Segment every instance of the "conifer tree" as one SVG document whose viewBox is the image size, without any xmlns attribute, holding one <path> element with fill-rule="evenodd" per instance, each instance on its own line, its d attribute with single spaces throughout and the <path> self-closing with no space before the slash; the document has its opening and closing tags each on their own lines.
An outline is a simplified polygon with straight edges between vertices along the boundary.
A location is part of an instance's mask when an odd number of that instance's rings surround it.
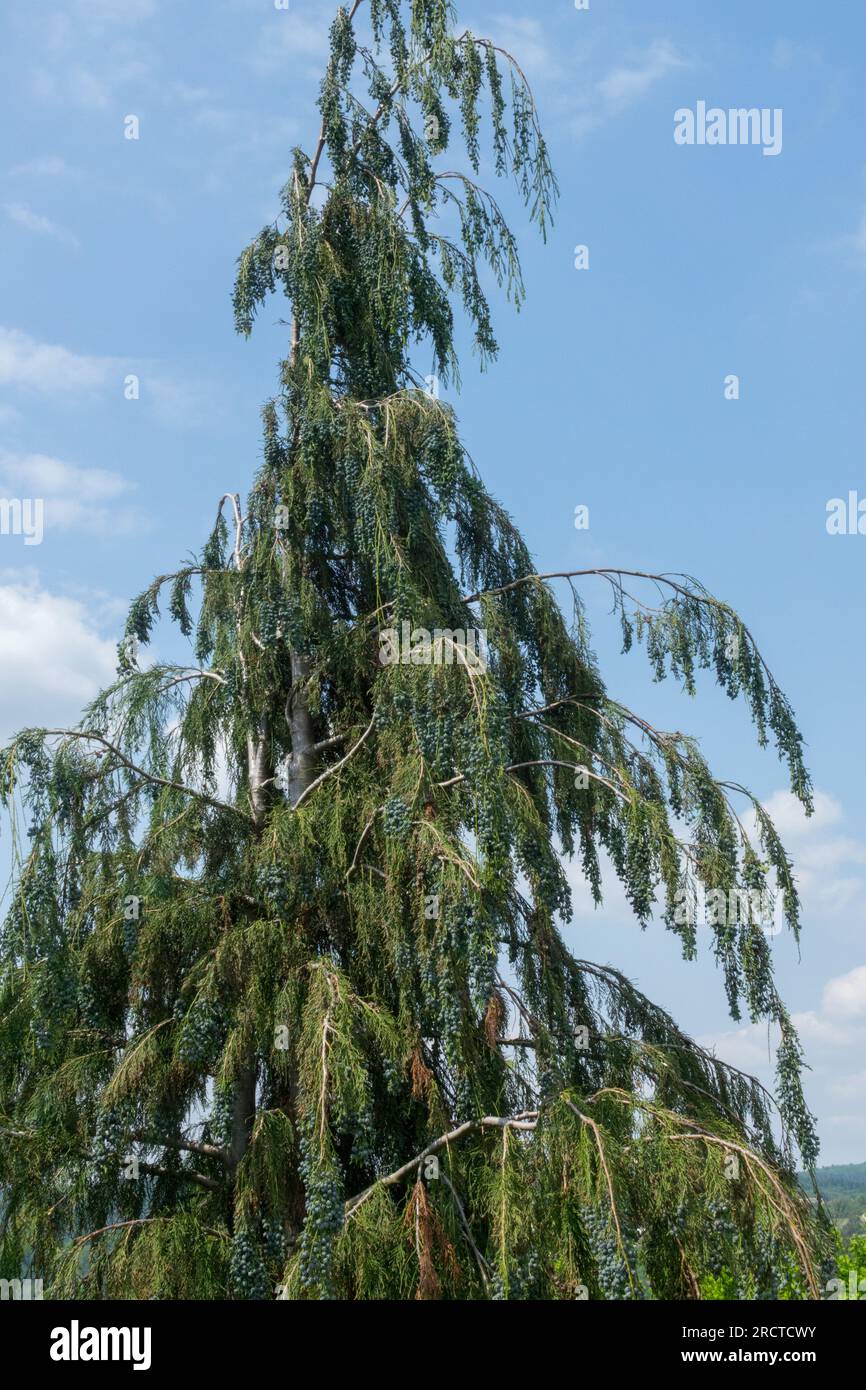
<svg viewBox="0 0 866 1390">
<path fill-rule="evenodd" d="M 154 581 L 132 604 L 115 679 L 72 729 L 26 729 L 2 754 L 2 789 L 17 866 L 2 938 L 0 1105 L 1 1275 L 16 1275 L 27 1252 L 52 1298 L 570 1299 L 819 1296 L 823 1233 L 793 1174 L 817 1155 L 796 1033 L 775 987 L 767 934 L 749 912 L 721 913 L 712 938 L 732 1017 L 768 1021 L 778 1029 L 778 1096 L 701 1049 L 614 967 L 574 958 L 562 940 L 571 900 L 561 856 L 574 856 L 599 903 L 605 854 L 642 926 L 656 912 L 690 961 L 698 954 L 692 903 L 702 889 L 741 901 L 762 890 L 778 892 L 790 931 L 800 929 L 792 866 L 766 810 L 742 785 L 716 779 L 692 738 L 658 729 L 608 694 L 590 645 L 582 602 L 586 584 L 607 583 L 626 647 L 644 645 L 655 680 L 672 677 L 691 695 L 705 669 L 750 712 L 760 744 L 773 740 L 807 811 L 811 788 L 792 711 L 747 628 L 733 610 L 689 577 L 599 570 L 540 576 L 514 523 L 486 489 L 459 438 L 455 414 L 416 372 L 412 352 L 433 352 L 436 379 L 456 381 L 455 310 L 467 317 L 482 364 L 497 354 L 485 285 L 491 276 L 518 305 L 523 288 L 516 243 L 479 169 L 512 181 L 544 234 L 557 191 L 533 98 L 516 58 L 457 26 L 450 0 L 356 0 L 334 18 L 315 147 L 295 150 L 279 216 L 240 255 L 233 312 L 244 335 L 272 293 L 287 296 L 291 329 L 276 395 L 264 408 L 263 458 L 247 499 L 226 495 L 200 556 Z M 142 656 L 163 607 L 191 649 L 187 664 L 147 664 Z M 552 585 L 570 586 L 572 614 L 562 613 Z"/>
</svg>

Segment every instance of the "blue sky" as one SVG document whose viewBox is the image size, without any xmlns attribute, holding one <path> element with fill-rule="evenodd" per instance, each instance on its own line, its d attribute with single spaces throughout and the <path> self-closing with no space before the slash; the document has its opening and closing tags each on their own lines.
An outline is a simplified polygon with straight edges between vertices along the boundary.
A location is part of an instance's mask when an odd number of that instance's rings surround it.
<svg viewBox="0 0 866 1390">
<path fill-rule="evenodd" d="M 866 11 L 794 0 L 699 6 L 688 0 L 595 0 L 582 12 L 569 1 L 475 0 L 460 6 L 461 22 L 513 50 L 534 86 L 562 191 L 553 232 L 543 246 L 510 193 L 502 199 L 521 235 L 529 301 L 518 317 L 503 303 L 496 314 L 501 360 L 482 376 L 466 351 L 458 409 L 465 441 L 488 483 L 517 518 L 542 569 L 596 566 L 691 572 L 741 610 L 799 715 L 818 792 L 818 813 L 808 825 L 793 809 L 773 754 L 756 750 L 747 715 L 704 682 L 694 703 L 670 685 L 654 686 L 641 654 L 622 657 L 602 584 L 583 586 L 610 692 L 661 726 L 698 734 L 718 773 L 745 781 L 775 810 L 794 854 L 806 907 L 801 955 L 785 935 L 773 942 L 779 980 L 804 1036 L 826 1163 L 866 1159 L 866 834 L 861 693 L 866 682 L 863 601 L 866 536 L 828 536 L 826 502 L 866 488 L 862 341 L 866 308 L 866 85 L 856 56 L 866 47 Z M 234 335 L 229 304 L 235 257 L 274 214 L 294 143 L 310 148 L 318 128 L 314 103 L 333 0 L 291 0 L 287 13 L 268 0 L 9 0 L 1 25 L 3 117 L 0 139 L 0 495 L 45 497 L 47 531 L 40 547 L 0 534 L 0 729 L 70 717 L 114 667 L 114 646 L 128 598 L 202 542 L 221 492 L 246 489 L 259 457 L 259 413 L 286 342 L 285 305 L 269 305 L 249 343 Z M 613 882 L 603 912 L 593 913 L 579 884 L 570 941 L 582 955 L 615 963 L 728 1060 L 766 1073 L 767 1032 L 728 1021 L 721 982 L 708 956 L 687 966 L 661 927 L 638 932 Z M 681 147 L 673 141 L 675 110 L 707 105 L 783 109 L 783 151 L 772 159 L 753 146 Z M 574 530 L 575 505 L 590 507 L 590 530 Z M 724 377 L 740 376 L 740 400 L 725 400 Z M 589 246 L 590 269 L 574 270 L 575 245 Z M 124 377 L 140 377 L 140 400 L 124 399 Z M 140 139 L 124 140 L 124 117 L 139 117 Z"/>
</svg>

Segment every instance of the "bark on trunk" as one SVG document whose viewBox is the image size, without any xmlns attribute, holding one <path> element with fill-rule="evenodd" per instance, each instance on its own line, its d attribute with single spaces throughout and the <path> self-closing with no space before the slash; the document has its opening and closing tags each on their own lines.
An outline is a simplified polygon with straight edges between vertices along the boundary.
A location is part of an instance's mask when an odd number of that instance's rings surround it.
<svg viewBox="0 0 866 1390">
<path fill-rule="evenodd" d="M 315 733 L 303 685 L 309 674 L 309 660 L 297 653 L 292 653 L 293 690 L 287 702 L 286 712 L 291 738 L 292 755 L 289 762 L 287 789 L 290 804 L 294 804 L 316 775 Z M 256 1109 L 256 1062 L 253 1056 L 241 1070 L 236 1081 L 232 1105 L 232 1119 L 228 1164 L 230 1179 L 234 1182 L 238 1166 L 249 1146 Z M 262 831 L 273 784 L 274 770 L 272 765 L 270 727 L 265 720 L 257 733 L 249 736 L 247 742 L 249 794 L 256 835 Z"/>
<path fill-rule="evenodd" d="M 286 711 L 291 737 L 292 753 L 289 765 L 288 794 L 290 804 L 294 805 L 298 798 L 312 781 L 316 773 L 315 735 L 303 684 L 309 676 L 309 659 L 296 652 L 292 652 L 293 689 L 288 698 Z"/>
<path fill-rule="evenodd" d="M 256 1108 L 256 1067 L 254 1059 L 252 1064 L 243 1068 L 239 1074 L 235 1084 L 232 1106 L 231 1132 L 228 1163 L 231 1181 L 234 1182 L 238 1166 L 244 1156 L 249 1145 Z"/>
<path fill-rule="evenodd" d="M 248 772 L 249 792 L 253 818 L 257 834 L 261 831 L 267 809 L 269 790 L 272 785 L 273 772 L 271 767 L 270 744 L 270 727 L 264 720 L 257 734 L 250 734 L 247 739 Z"/>
<path fill-rule="evenodd" d="M 256 1109 L 256 1086 L 257 1072 L 256 1059 L 253 1054 L 241 1069 L 236 1079 L 232 1101 L 231 1128 L 227 1166 L 231 1183 L 235 1182 L 237 1169 L 249 1146 Z M 264 720 L 258 732 L 248 736 L 247 745 L 249 794 L 256 836 L 260 833 L 264 823 L 272 781 L 270 727 Z"/>
</svg>

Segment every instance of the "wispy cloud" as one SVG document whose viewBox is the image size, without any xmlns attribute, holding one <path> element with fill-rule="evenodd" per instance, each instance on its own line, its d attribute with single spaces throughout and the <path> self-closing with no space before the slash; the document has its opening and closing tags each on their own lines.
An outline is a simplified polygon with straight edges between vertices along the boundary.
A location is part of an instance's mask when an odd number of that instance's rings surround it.
<svg viewBox="0 0 866 1390">
<path fill-rule="evenodd" d="M 150 400 L 157 420 L 162 424 L 171 428 L 184 429 L 199 429 L 214 425 L 224 417 L 226 400 L 225 389 L 215 382 L 161 374 L 146 376 L 142 384 L 142 399 L 145 404 Z"/>
<path fill-rule="evenodd" d="M 631 62 L 614 69 L 598 83 L 598 90 L 608 108 L 614 112 L 621 111 L 644 95 L 648 89 L 671 72 L 685 66 L 685 61 L 668 40 L 657 40 Z"/>
<path fill-rule="evenodd" d="M 35 68 L 33 74 L 33 88 L 35 97 L 42 103 L 63 103 L 94 111 L 103 110 L 109 106 L 111 99 L 111 86 L 109 82 L 89 69 L 79 66 L 67 67 L 64 63 L 56 68 L 41 66 Z"/>
<path fill-rule="evenodd" d="M 269 73 L 285 67 L 289 63 L 293 64 L 292 73 L 297 76 L 301 59 L 319 60 L 328 52 L 328 31 L 333 14 L 321 6 L 311 14 L 306 6 L 306 12 L 296 8 L 285 11 L 274 12 L 260 28 L 250 56 L 251 65 L 259 72 Z"/>
<path fill-rule="evenodd" d="M 72 167 L 62 158 L 55 156 L 43 156 L 13 166 L 9 172 L 12 177 L 76 178 L 80 177 L 79 171 Z"/>
<path fill-rule="evenodd" d="M 498 13 L 488 22 L 468 25 L 473 31 L 489 37 L 508 51 L 518 60 L 522 69 L 530 78 L 547 81 L 564 75 L 559 55 L 551 43 L 551 28 L 535 18 Z"/>
<path fill-rule="evenodd" d="M 668 38 L 655 40 L 642 50 L 634 51 L 622 62 L 613 67 L 593 85 L 571 122 L 573 133 L 581 137 L 611 119 L 620 115 L 647 95 L 650 90 L 673 72 L 689 67 L 691 63 Z"/>
<path fill-rule="evenodd" d="M 0 383 L 47 394 L 72 393 L 92 390 L 104 386 L 113 374 L 119 374 L 123 364 L 120 359 L 77 354 L 59 345 L 41 343 L 19 330 L 0 327 Z"/>
<path fill-rule="evenodd" d="M 105 111 L 121 93 L 127 101 L 144 85 L 148 90 L 159 90 L 154 79 L 160 66 L 157 54 L 150 44 L 124 32 L 114 32 L 119 26 L 95 20 L 70 22 L 70 16 L 54 15 L 54 23 L 32 30 L 33 67 L 30 76 L 33 94 L 44 105 L 61 105 L 94 112 Z M 119 13 L 128 9 L 128 0 L 123 0 L 114 7 Z"/>
<path fill-rule="evenodd" d="M 135 408 L 149 412 L 159 425 L 176 430 L 217 428 L 225 416 L 228 389 L 221 381 L 199 377 L 163 361 L 126 357 L 84 355 L 57 344 L 41 343 L 18 329 L 0 327 L 0 384 L 26 393 L 63 398 L 82 396 L 111 388 L 121 400 L 126 377 L 132 374 L 139 378 L 139 394 Z"/>
<path fill-rule="evenodd" d="M 110 25 L 116 27 L 127 27 L 141 22 L 154 16 L 157 10 L 156 0 L 75 0 L 75 10 L 81 19 L 94 25 Z"/>
<path fill-rule="evenodd" d="M 830 1086 L 832 1094 L 841 1098 L 862 1099 L 866 1102 L 866 1071 L 861 1071 L 839 1079 Z"/>
<path fill-rule="evenodd" d="M 115 471 L 96 468 L 83 468 L 50 456 L 36 453 L 22 454 L 0 451 L 0 489 L 5 496 L 24 496 L 43 499 L 47 532 L 53 528 L 96 536 L 136 535 L 149 527 L 148 519 L 134 509 L 122 505 L 122 501 L 136 486 Z"/>
<path fill-rule="evenodd" d="M 822 52 L 812 43 L 804 43 L 781 37 L 774 42 L 770 55 L 771 64 L 782 71 L 797 68 L 825 68 L 825 62 Z"/>
<path fill-rule="evenodd" d="M 866 211 L 864 211 L 860 218 L 859 224 L 854 232 L 837 238 L 831 245 L 845 253 L 850 263 L 861 269 L 866 269 Z"/>
<path fill-rule="evenodd" d="M 5 205 L 4 211 L 8 219 L 30 232 L 40 236 L 45 236 L 72 247 L 79 246 L 78 239 L 70 232 L 47 217 L 32 210 L 26 203 L 10 203 Z"/>
</svg>

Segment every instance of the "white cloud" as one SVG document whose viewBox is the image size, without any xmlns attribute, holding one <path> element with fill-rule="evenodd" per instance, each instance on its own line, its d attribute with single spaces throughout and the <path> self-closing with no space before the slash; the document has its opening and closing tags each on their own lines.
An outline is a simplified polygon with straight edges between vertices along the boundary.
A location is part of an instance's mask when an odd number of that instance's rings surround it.
<svg viewBox="0 0 866 1390">
<path fill-rule="evenodd" d="M 858 1114 L 835 1114 L 824 1117 L 823 1122 L 825 1126 L 841 1129 L 845 1138 L 853 1139 L 855 1134 L 866 1134 L 866 1116 L 862 1112 Z M 851 1158 L 841 1158 L 838 1162 L 861 1162 L 862 1148 L 853 1152 Z"/>
<path fill-rule="evenodd" d="M 136 110 L 136 94 L 144 83 L 152 95 L 163 95 L 156 82 L 164 66 L 153 44 L 135 33 L 136 26 L 157 12 L 156 0 L 64 0 L 63 4 L 29 6 L 24 50 L 33 62 L 28 76 L 34 94 L 41 104 L 59 107 L 68 114 L 70 108 L 101 114 L 123 102 L 122 111 Z"/>
<path fill-rule="evenodd" d="M 501 13 L 493 16 L 493 30 L 486 24 L 469 24 L 472 30 L 491 38 L 515 57 L 524 71 L 530 76 L 547 80 L 561 74 L 560 65 L 548 41 L 549 27 L 534 18 Z"/>
<path fill-rule="evenodd" d="M 801 43 L 783 37 L 776 40 L 771 50 L 770 61 L 774 67 L 784 70 L 795 68 L 812 67 L 820 68 L 824 66 L 823 56 L 819 50 L 815 48 L 813 43 Z"/>
<path fill-rule="evenodd" d="M 866 1070 L 842 1078 L 832 1084 L 830 1089 L 834 1095 L 844 1098 L 849 1097 L 853 1099 L 866 1098 Z"/>
<path fill-rule="evenodd" d="M 95 468 L 82 468 L 42 454 L 14 454 L 0 450 L 0 488 L 5 496 L 40 498 L 44 501 L 46 531 L 56 528 L 63 531 L 76 531 L 91 535 L 122 535 L 138 533 L 147 528 L 148 520 L 129 508 L 118 508 L 112 505 L 132 490 L 133 485 L 116 472 Z"/>
<path fill-rule="evenodd" d="M 275 14 L 261 27 L 251 58 L 252 66 L 263 73 L 283 68 L 289 59 L 297 63 L 299 59 L 320 59 L 328 52 L 328 32 L 332 16 L 323 10 L 317 15 L 310 16 L 295 8 Z"/>
<path fill-rule="evenodd" d="M 807 816 L 801 802 L 788 790 L 780 790 L 773 793 L 763 804 L 783 838 L 813 836 L 815 832 L 822 831 L 842 820 L 843 814 L 840 803 L 828 794 L 819 791 L 814 794 L 814 811 L 811 817 Z"/>
<path fill-rule="evenodd" d="M 81 705 L 93 696 L 100 686 L 112 680 L 116 664 L 116 644 L 102 637 L 95 628 L 85 606 L 77 600 L 53 594 L 41 588 L 37 580 L 13 583 L 0 583 L 0 664 L 5 678 L 0 683 L 0 735 L 5 740 L 21 726 L 47 725 L 53 727 L 79 717 Z"/>
<path fill-rule="evenodd" d="M 108 106 L 110 99 L 110 86 L 96 74 L 82 67 L 76 67 L 68 75 L 69 94 L 77 104 L 88 109 L 102 109 Z"/>
<path fill-rule="evenodd" d="M 156 0 L 76 0 L 75 8 L 81 18 L 94 24 L 130 25 L 152 17 L 156 11 Z"/>
<path fill-rule="evenodd" d="M 866 843 L 835 830 L 845 821 L 843 809 L 837 800 L 820 790 L 814 794 L 814 815 L 807 817 L 801 804 L 789 791 L 778 790 L 765 800 L 764 805 L 790 854 L 805 916 L 834 917 L 854 911 L 862 918 L 866 912 L 866 880 L 860 868 L 866 863 Z M 754 838 L 756 827 L 754 815 L 749 815 L 744 822 Z"/>
<path fill-rule="evenodd" d="M 224 384 L 186 375 L 181 371 L 168 372 L 167 364 L 144 359 L 133 363 L 131 358 L 83 355 L 56 344 L 41 343 L 20 330 L 0 327 L 0 384 L 50 396 L 66 396 L 97 391 L 113 384 L 120 399 L 125 376 L 132 371 L 139 377 L 141 402 L 161 425 L 173 429 L 205 429 L 217 426 L 225 416 L 227 389 Z"/>
<path fill-rule="evenodd" d="M 803 46 L 785 38 L 780 38 L 775 41 L 771 51 L 771 63 L 776 67 L 783 69 L 789 68 L 795 64 L 804 51 Z"/>
<path fill-rule="evenodd" d="M 818 1113 L 825 1136 L 833 1129 L 832 1162 L 863 1157 L 850 1147 L 859 1143 L 859 1128 L 843 1116 L 828 1116 L 832 1098 L 852 1101 L 866 1095 L 866 1075 L 859 1070 L 866 1046 L 866 965 L 859 965 L 825 982 L 818 1007 L 796 1011 L 791 1018 L 802 1043 L 812 1073 L 807 1082 L 810 1107 Z M 815 815 L 807 820 L 799 803 L 787 792 L 777 791 L 765 803 L 792 857 L 806 919 L 825 920 L 844 908 L 850 921 L 852 905 L 858 909 L 862 921 L 866 881 L 855 873 L 840 872 L 847 864 L 861 865 L 866 857 L 864 843 L 838 833 L 845 817 L 839 802 L 821 791 L 815 795 Z M 758 1076 L 773 1087 L 774 1079 L 768 1057 L 768 1036 L 773 1057 L 778 1041 L 778 1028 L 752 1024 L 699 1040 L 722 1060 Z"/>
<path fill-rule="evenodd" d="M 622 113 L 647 94 L 650 89 L 673 72 L 690 66 L 689 62 L 668 39 L 656 39 L 644 49 L 633 53 L 623 62 L 614 67 L 594 85 L 571 123 L 573 132 L 578 135 L 584 135 L 607 120 Z"/>
<path fill-rule="evenodd" d="M 866 267 L 866 211 L 861 216 L 856 232 L 852 233 L 837 239 L 835 245 L 851 254 L 856 263 Z"/>
<path fill-rule="evenodd" d="M 800 802 L 788 792 L 779 790 L 763 802 L 791 858 L 795 880 L 801 902 L 801 918 L 807 926 L 814 919 L 827 921 L 843 918 L 850 922 L 863 922 L 866 917 L 866 841 L 844 834 L 844 810 L 837 800 L 821 790 L 814 794 L 814 814 L 807 818 Z M 606 926 L 634 926 L 634 916 L 622 886 L 607 855 L 600 855 L 604 900 L 602 909 L 596 909 L 578 857 L 563 863 L 572 891 L 575 922 L 581 926 L 604 919 Z M 753 843 L 757 845 L 757 827 L 753 812 L 743 816 L 743 824 Z M 682 838 L 688 838 L 688 828 L 681 825 Z M 831 1028 L 830 1022 L 824 1018 L 821 1028 Z M 710 930 L 699 923 L 699 934 Z"/>
<path fill-rule="evenodd" d="M 5 215 L 13 222 L 38 235 L 45 235 L 71 246 L 75 246 L 79 244 L 75 236 L 46 217 L 33 211 L 28 205 L 20 203 L 5 204 Z"/>
<path fill-rule="evenodd" d="M 14 166 L 10 169 L 10 176 L 17 176 L 57 178 L 61 177 L 78 178 L 78 172 L 63 159 L 55 156 L 42 156 Z"/>
<path fill-rule="evenodd" d="M 67 102 L 87 110 L 103 110 L 109 105 L 111 97 L 111 86 L 96 74 L 80 65 L 64 65 L 60 70 L 40 66 L 33 71 L 33 88 L 35 97 L 43 103 Z"/>
<path fill-rule="evenodd" d="M 627 63 L 612 70 L 598 85 L 598 89 L 608 107 L 614 111 L 620 111 L 644 95 L 648 89 L 671 72 L 685 66 L 685 62 L 670 41 L 664 39 L 654 41 L 644 52 L 637 55 Z"/>
<path fill-rule="evenodd" d="M 189 105 L 196 105 L 214 101 L 216 94 L 212 88 L 190 84 L 181 80 L 172 82 L 170 86 L 170 94 L 183 103 Z"/>
<path fill-rule="evenodd" d="M 214 382 L 187 378 L 179 376 L 147 375 L 141 379 L 141 398 L 144 405 L 152 404 L 154 415 L 161 425 L 174 429 L 201 429 L 215 426 L 225 415 L 226 389 Z"/>
<path fill-rule="evenodd" d="M 752 1075 L 768 1075 L 771 1069 L 773 1057 L 778 1040 L 778 1030 L 774 1025 L 760 1024 L 750 1024 L 742 1027 L 698 1039 L 700 1045 L 723 1061 Z"/>
<path fill-rule="evenodd" d="M 135 84 L 148 83 L 153 75 L 153 58 L 148 54 L 143 56 L 127 44 L 107 43 L 100 56 L 104 64 L 104 71 L 98 72 L 75 61 L 73 48 L 49 54 L 49 65 L 36 66 L 32 74 L 33 93 L 41 103 L 76 107 L 88 111 L 105 111 L 119 95 L 131 96 L 130 88 Z M 87 53 L 93 50 L 92 40 Z"/>
<path fill-rule="evenodd" d="M 859 966 L 843 975 L 831 978 L 823 987 L 820 1009 L 794 1012 L 792 1021 L 803 1043 L 836 1055 L 840 1049 L 861 1047 L 866 1040 L 866 966 Z M 704 1044 L 711 1042 L 719 1055 L 740 1065 L 750 1061 L 754 1065 L 762 1058 L 766 1064 L 768 1028 L 766 1024 L 751 1024 L 718 1035 Z M 769 1033 L 773 1048 L 778 1038 L 778 1030 L 773 1026 Z"/>
<path fill-rule="evenodd" d="M 833 1050 L 837 1050 L 855 1046 L 862 1040 L 862 1031 L 858 1028 L 844 1025 L 818 1011 L 809 1010 L 793 1013 L 792 1021 L 802 1041 L 809 1049 L 811 1054 L 819 1048 Z"/>
<path fill-rule="evenodd" d="M 122 365 L 119 359 L 76 354 L 61 346 L 40 343 L 19 330 L 0 327 L 0 383 L 51 394 L 92 390 L 104 385 L 113 373 L 119 373 Z"/>
<path fill-rule="evenodd" d="M 241 113 L 235 108 L 229 106 L 221 107 L 214 104 L 196 104 L 196 109 L 193 118 L 195 125 L 202 129 L 210 131 L 216 134 L 226 134 L 236 129 L 239 120 L 251 121 L 250 113 Z"/>
<path fill-rule="evenodd" d="M 856 967 L 844 975 L 832 979 L 825 987 L 823 994 L 823 1008 L 825 1013 L 833 1019 L 862 1019 L 866 1022 L 866 965 Z"/>
<path fill-rule="evenodd" d="M 55 458 L 40 454 L 18 455 L 0 452 L 0 474 L 25 482 L 40 494 L 74 494 L 85 502 L 103 502 L 114 499 L 131 489 L 132 484 L 116 473 L 101 469 L 86 469 L 65 463 Z"/>
<path fill-rule="evenodd" d="M 602 880 L 603 903 L 598 908 L 594 901 L 590 884 L 584 872 L 578 851 L 570 860 L 562 859 L 562 864 L 571 889 L 575 925 L 598 924 L 603 920 L 606 927 L 623 925 L 633 929 L 635 922 L 634 912 L 629 903 L 623 886 L 608 855 L 602 850 L 599 857 Z"/>
</svg>

